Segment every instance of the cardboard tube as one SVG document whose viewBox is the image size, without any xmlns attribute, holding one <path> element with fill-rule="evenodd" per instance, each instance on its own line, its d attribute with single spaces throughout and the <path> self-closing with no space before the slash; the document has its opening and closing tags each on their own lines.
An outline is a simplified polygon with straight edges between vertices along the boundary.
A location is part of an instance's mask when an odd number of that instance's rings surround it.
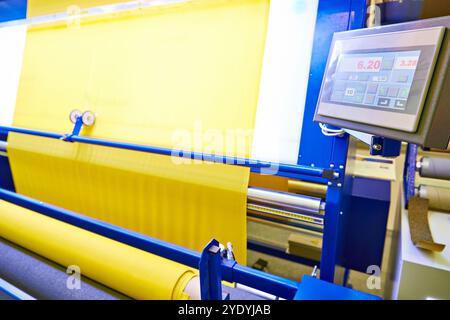
<svg viewBox="0 0 450 320">
<path fill-rule="evenodd" d="M 80 268 L 81 274 L 135 299 L 187 299 L 188 295 L 184 293 L 185 286 L 196 274 L 193 270 L 180 264 L 132 247 L 71 225 L 9 203 L 4 201 L 0 201 L 0 236 L 25 248 L 64 266 L 76 266 Z"/>
<path fill-rule="evenodd" d="M 448 188 L 433 186 L 423 185 L 419 185 L 419 198 L 429 199 L 429 207 L 432 209 L 437 210 L 450 211 L 450 189 Z"/>
</svg>

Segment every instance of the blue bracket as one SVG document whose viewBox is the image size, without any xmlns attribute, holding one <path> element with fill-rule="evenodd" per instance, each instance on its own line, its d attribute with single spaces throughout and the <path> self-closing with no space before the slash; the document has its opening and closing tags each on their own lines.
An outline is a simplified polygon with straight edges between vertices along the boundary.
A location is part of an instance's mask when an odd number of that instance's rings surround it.
<svg viewBox="0 0 450 320">
<path fill-rule="evenodd" d="M 400 155 L 401 147 L 401 141 L 399 141 L 387 138 L 375 136 L 373 136 L 371 141 L 370 154 L 372 155 L 376 155 L 386 157 L 396 157 Z"/>
<path fill-rule="evenodd" d="M 71 134 L 67 134 L 62 137 L 61 140 L 69 142 L 74 142 L 72 138 L 79 135 L 83 126 L 83 123 L 82 116 L 78 116 L 76 119 L 74 126 L 74 127 Z"/>
<path fill-rule="evenodd" d="M 203 250 L 201 256 L 199 264 L 200 280 L 201 300 L 222 300 L 222 287 L 221 280 L 222 282 L 221 271 L 221 253 L 218 240 L 212 239 L 208 244 Z"/>
</svg>

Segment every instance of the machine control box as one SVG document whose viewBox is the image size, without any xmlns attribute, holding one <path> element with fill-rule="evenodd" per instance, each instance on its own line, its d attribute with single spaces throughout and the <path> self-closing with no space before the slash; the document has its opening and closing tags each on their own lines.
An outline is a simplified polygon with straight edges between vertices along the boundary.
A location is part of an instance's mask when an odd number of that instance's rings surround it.
<svg viewBox="0 0 450 320">
<path fill-rule="evenodd" d="M 447 147 L 450 130 L 450 117 L 449 106 L 440 99 L 450 93 L 443 91 L 450 86 L 450 78 L 443 77 L 448 73 L 449 37 L 447 30 L 450 25 L 450 16 L 445 18 L 424 20 L 420 23 L 408 23 L 390 26 L 337 33 L 334 35 L 327 63 L 314 119 L 315 121 L 372 134 L 387 138 L 415 143 L 425 146 L 443 148 Z M 448 117 L 446 122 L 435 118 L 439 115 Z M 441 128 L 433 128 L 433 123 Z"/>
</svg>

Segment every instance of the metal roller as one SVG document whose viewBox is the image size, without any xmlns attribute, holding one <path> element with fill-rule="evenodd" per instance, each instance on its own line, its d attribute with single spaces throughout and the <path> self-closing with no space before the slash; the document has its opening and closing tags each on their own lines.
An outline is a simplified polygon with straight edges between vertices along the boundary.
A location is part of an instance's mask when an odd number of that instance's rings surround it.
<svg viewBox="0 0 450 320">
<path fill-rule="evenodd" d="M 438 157 L 423 157 L 417 164 L 417 166 L 420 176 L 425 177 L 431 178 L 440 179 L 450 180 L 450 158 Z"/>
<path fill-rule="evenodd" d="M 419 185 L 417 192 L 419 197 L 424 198 L 429 200 L 429 207 L 435 210 L 450 211 L 450 189 L 448 188 L 424 185 Z"/>
<path fill-rule="evenodd" d="M 259 188 L 249 187 L 247 195 L 249 201 L 254 201 L 277 206 L 294 208 L 306 212 L 315 213 L 319 214 L 323 210 L 325 205 L 320 198 L 315 198 L 313 197 L 296 195 L 288 193 L 273 191 Z"/>
</svg>

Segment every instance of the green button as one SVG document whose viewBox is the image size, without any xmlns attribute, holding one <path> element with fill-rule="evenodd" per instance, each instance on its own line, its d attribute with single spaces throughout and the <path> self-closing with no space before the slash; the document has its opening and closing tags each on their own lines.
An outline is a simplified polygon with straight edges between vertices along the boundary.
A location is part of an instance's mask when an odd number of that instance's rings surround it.
<svg viewBox="0 0 450 320">
<path fill-rule="evenodd" d="M 404 83 L 408 82 L 409 77 L 407 76 L 409 75 L 400 75 L 399 77 L 398 75 L 397 82 L 401 82 Z"/>
<path fill-rule="evenodd" d="M 398 95 L 399 98 L 404 98 L 406 99 L 408 97 L 409 93 L 409 88 L 400 88 Z"/>
<path fill-rule="evenodd" d="M 379 95 L 382 96 L 387 96 L 388 91 L 388 87 L 380 87 L 379 91 L 378 92 Z"/>
</svg>

